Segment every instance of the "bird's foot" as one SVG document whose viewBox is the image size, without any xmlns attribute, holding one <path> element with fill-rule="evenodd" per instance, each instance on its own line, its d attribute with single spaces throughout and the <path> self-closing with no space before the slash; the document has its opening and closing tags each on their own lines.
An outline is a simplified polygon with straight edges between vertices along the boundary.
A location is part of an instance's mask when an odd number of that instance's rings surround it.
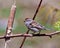
<svg viewBox="0 0 60 48">
<path fill-rule="evenodd" d="M 50 38 L 52 38 L 52 35 L 49 35 Z"/>
</svg>

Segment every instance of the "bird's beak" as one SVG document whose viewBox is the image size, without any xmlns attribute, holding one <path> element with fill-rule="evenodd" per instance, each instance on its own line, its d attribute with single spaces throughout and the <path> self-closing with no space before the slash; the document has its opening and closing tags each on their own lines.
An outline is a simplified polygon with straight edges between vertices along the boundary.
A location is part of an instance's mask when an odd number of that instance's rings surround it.
<svg viewBox="0 0 60 48">
<path fill-rule="evenodd" d="M 24 20 L 24 22 L 25 22 L 25 21 Z"/>
</svg>

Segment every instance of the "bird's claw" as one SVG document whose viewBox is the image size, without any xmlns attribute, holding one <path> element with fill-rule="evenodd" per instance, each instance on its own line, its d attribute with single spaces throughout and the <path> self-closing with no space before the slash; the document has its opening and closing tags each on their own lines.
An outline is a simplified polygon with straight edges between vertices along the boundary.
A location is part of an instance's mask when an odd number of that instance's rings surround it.
<svg viewBox="0 0 60 48">
<path fill-rule="evenodd" d="M 50 38 L 52 38 L 52 35 L 49 35 Z"/>
</svg>

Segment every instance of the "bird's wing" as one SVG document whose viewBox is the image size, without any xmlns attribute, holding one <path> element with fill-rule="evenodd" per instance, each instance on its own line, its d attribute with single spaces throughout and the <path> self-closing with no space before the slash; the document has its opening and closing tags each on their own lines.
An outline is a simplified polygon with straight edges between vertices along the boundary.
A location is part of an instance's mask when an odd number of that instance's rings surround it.
<svg viewBox="0 0 60 48">
<path fill-rule="evenodd" d="M 32 21 L 30 25 L 34 28 L 41 29 L 42 29 L 43 26 L 40 24 L 34 21 L 33 22 Z"/>
</svg>

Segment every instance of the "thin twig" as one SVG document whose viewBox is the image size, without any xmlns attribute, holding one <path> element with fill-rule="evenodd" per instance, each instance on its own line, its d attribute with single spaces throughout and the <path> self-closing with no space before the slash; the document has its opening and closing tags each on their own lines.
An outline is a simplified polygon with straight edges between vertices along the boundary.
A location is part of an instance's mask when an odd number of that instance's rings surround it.
<svg viewBox="0 0 60 48">
<path fill-rule="evenodd" d="M 23 45 L 25 41 L 26 37 L 24 37 L 22 42 L 20 46 L 20 48 L 22 48 Z M 29 30 L 25 33 L 28 34 L 30 30 L 28 29 Z"/>
<path fill-rule="evenodd" d="M 35 19 L 40 7 L 41 7 L 42 0 L 39 2 L 39 4 L 33 17 L 33 21 Z"/>
<path fill-rule="evenodd" d="M 38 12 L 42 2 L 42 0 L 39 2 L 39 4 L 34 15 L 32 19 L 34 20 Z M 25 41 L 26 37 L 24 37 L 22 42 L 20 46 L 20 48 L 22 48 L 23 45 Z M 28 34 L 30 30 L 28 29 L 29 30 L 25 33 Z"/>
<path fill-rule="evenodd" d="M 54 35 L 56 35 L 60 34 L 60 31 L 56 31 L 56 32 L 49 33 L 41 34 L 16 34 L 5 36 L 0 36 L 0 39 L 10 38 L 19 37 L 37 37 L 38 35 L 38 37 L 42 36 L 46 36 L 51 37 Z"/>
</svg>

